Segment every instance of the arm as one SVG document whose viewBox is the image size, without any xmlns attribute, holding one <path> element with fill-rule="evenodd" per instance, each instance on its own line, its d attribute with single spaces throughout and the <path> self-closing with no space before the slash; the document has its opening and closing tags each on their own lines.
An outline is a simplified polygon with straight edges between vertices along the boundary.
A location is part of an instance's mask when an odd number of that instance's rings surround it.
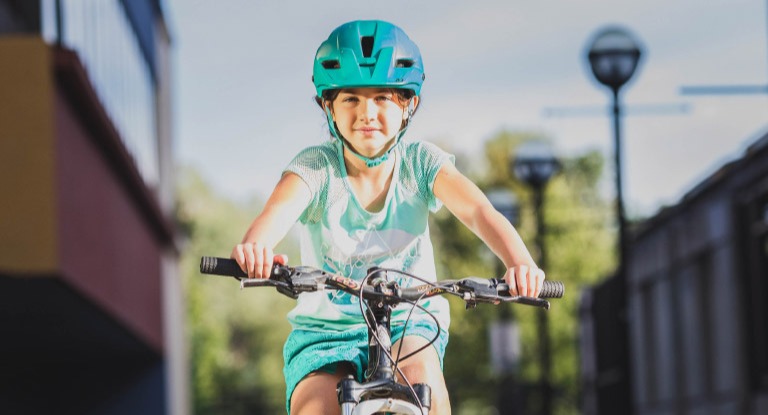
<svg viewBox="0 0 768 415">
<path fill-rule="evenodd" d="M 311 198 L 311 192 L 306 183 L 294 173 L 286 173 L 277 184 L 263 210 L 254 220 L 246 232 L 241 243 L 235 246 L 230 257 L 236 260 L 243 270 L 251 278 L 268 278 L 274 261 L 273 249 L 284 237 L 306 208 Z M 284 262 L 285 260 L 282 256 L 278 261 Z"/>
<path fill-rule="evenodd" d="M 433 189 L 435 195 L 451 212 L 455 216 L 484 242 L 505 265 L 507 269 L 505 277 L 510 286 L 512 295 L 538 296 L 544 277 L 544 272 L 538 268 L 520 236 L 507 219 L 494 208 L 480 189 L 471 181 L 457 170 L 454 165 L 446 162 L 437 174 Z"/>
</svg>

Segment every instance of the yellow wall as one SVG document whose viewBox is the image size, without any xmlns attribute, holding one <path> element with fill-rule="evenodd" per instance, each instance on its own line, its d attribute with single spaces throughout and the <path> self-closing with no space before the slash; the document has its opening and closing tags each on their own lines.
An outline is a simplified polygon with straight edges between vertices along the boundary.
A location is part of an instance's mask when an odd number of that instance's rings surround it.
<svg viewBox="0 0 768 415">
<path fill-rule="evenodd" d="M 38 274 L 56 271 L 57 260 L 55 172 L 53 71 L 51 50 L 39 37 L 23 36 L 0 36 L 0 273 L 21 274 Z"/>
</svg>

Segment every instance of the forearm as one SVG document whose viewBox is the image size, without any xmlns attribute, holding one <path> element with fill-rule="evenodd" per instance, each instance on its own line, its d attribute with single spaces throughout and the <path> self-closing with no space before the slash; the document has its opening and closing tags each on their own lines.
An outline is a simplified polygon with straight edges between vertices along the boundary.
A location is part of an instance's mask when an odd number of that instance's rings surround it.
<svg viewBox="0 0 768 415">
<path fill-rule="evenodd" d="M 281 241 L 300 216 L 309 201 L 310 193 L 304 182 L 294 174 L 286 174 L 281 179 L 267 202 L 263 211 L 256 217 L 247 230 L 241 243 L 259 243 L 271 249 Z"/>
<path fill-rule="evenodd" d="M 263 211 L 252 223 L 247 230 L 240 244 L 234 247 L 231 255 L 238 263 L 250 278 L 269 278 L 274 258 L 273 249 L 284 237 L 299 217 L 309 201 L 310 194 L 308 189 L 303 181 L 293 174 L 286 174 L 281 179 L 267 202 Z M 283 264 L 288 258 L 282 258 Z"/>
<path fill-rule="evenodd" d="M 504 278 L 510 286 L 510 294 L 537 297 L 545 277 L 543 270 L 538 268 L 519 234 L 504 216 L 496 210 L 477 186 L 462 175 L 452 166 L 447 166 L 440 171 L 435 182 L 434 190 L 435 194 L 455 216 L 479 237 L 502 261 L 507 269 Z"/>
<path fill-rule="evenodd" d="M 508 268 L 523 265 L 532 266 L 536 266 L 535 262 L 519 234 L 505 217 L 490 205 L 486 205 L 478 207 L 466 224 L 494 253 Z"/>
<path fill-rule="evenodd" d="M 264 211 L 253 221 L 246 231 L 242 239 L 241 243 L 260 243 L 271 249 L 275 247 L 285 236 L 290 228 L 286 226 L 284 222 L 276 214 L 277 212 Z"/>
<path fill-rule="evenodd" d="M 507 268 L 523 265 L 531 266 L 535 263 L 520 236 L 508 220 L 494 208 L 479 188 L 464 176 L 452 165 L 446 165 L 439 172 L 435 182 L 434 190 L 435 194 L 456 217 L 486 244 L 503 262 Z"/>
</svg>

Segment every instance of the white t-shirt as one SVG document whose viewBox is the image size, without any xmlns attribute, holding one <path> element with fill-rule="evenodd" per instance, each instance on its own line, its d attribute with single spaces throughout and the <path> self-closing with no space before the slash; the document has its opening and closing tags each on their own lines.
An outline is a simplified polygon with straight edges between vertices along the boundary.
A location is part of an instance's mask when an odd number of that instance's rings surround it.
<svg viewBox="0 0 768 415">
<path fill-rule="evenodd" d="M 430 281 L 436 281 L 433 248 L 429 235 L 428 220 L 429 211 L 436 212 L 442 205 L 433 192 L 435 177 L 445 162 L 455 162 L 453 157 L 432 144 L 424 142 L 401 142 L 393 151 L 395 166 L 391 183 L 384 206 L 379 212 L 372 213 L 362 207 L 351 189 L 343 159 L 343 151 L 338 139 L 305 149 L 294 158 L 285 170 L 296 174 L 308 184 L 312 195 L 310 203 L 299 219 L 301 239 L 301 261 L 303 265 L 319 268 L 331 273 L 362 280 L 371 266 L 401 270 Z M 296 307 L 287 316 L 294 328 L 309 330 L 346 330 L 364 323 L 357 297 L 341 292 L 330 290 L 300 294 Z M 443 329 L 447 330 L 451 321 L 446 298 L 437 296 L 420 302 L 422 306 L 434 314 Z M 404 302 L 393 311 L 393 324 L 404 321 L 412 306 Z M 403 287 L 424 284 L 418 280 L 391 273 Z M 411 316 L 411 320 L 431 318 L 417 308 Z"/>
</svg>

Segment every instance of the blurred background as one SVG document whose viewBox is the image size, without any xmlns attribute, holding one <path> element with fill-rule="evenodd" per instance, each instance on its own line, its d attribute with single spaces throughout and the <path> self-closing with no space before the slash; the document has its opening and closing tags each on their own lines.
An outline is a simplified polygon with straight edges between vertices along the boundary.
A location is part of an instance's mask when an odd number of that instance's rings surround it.
<svg viewBox="0 0 768 415">
<path fill-rule="evenodd" d="M 259 211 L 285 166 L 300 149 L 329 139 L 324 115 L 314 103 L 311 70 L 315 49 L 336 26 L 353 19 L 381 19 L 400 25 L 421 48 L 426 68 L 423 102 L 406 139 L 431 141 L 457 156 L 457 167 L 471 177 L 519 230 L 550 279 L 566 282 L 566 296 L 545 313 L 523 307 L 479 307 L 470 311 L 452 300 L 452 327 L 444 370 L 455 414 L 768 414 L 768 57 L 768 3 L 762 0 L 590 1 L 508 2 L 499 1 L 281 2 L 169 0 L 0 0 L 0 315 L 0 414 L 234 414 L 283 412 L 282 344 L 290 328 L 284 317 L 294 302 L 269 290 L 239 291 L 236 281 L 199 275 L 200 255 L 227 256 Z M 498 275 L 500 264 L 474 236 L 444 210 L 433 216 L 431 226 L 439 274 L 445 278 Z M 292 233 L 277 249 L 299 264 L 297 241 Z"/>
</svg>

